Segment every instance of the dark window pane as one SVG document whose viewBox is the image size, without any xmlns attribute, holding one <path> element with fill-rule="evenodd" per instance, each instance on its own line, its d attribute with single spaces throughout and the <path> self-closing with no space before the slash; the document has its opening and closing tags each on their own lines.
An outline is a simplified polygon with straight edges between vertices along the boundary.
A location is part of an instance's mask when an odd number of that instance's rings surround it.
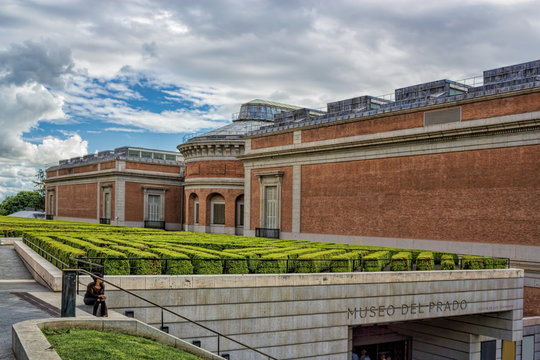
<svg viewBox="0 0 540 360">
<path fill-rule="evenodd" d="M 225 204 L 221 203 L 214 203 L 213 206 L 213 224 L 225 224 Z"/>
</svg>

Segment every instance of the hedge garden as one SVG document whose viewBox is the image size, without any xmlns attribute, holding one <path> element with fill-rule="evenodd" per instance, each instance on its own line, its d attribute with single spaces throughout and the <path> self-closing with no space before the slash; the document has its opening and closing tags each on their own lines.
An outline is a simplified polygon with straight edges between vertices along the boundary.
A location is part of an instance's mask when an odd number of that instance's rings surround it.
<svg viewBox="0 0 540 360">
<path fill-rule="evenodd" d="M 478 256 L 471 256 L 420 250 L 288 240 L 186 232 L 170 232 L 159 230 L 100 225 L 75 222 L 26 219 L 0 216 L 0 237 L 22 237 L 26 244 L 60 268 L 77 267 L 95 270 L 91 264 L 99 264 L 105 275 L 205 274 L 290 273 L 347 272 L 360 271 L 411 271 L 470 269 L 494 269 L 507 267 L 507 259 Z"/>
</svg>

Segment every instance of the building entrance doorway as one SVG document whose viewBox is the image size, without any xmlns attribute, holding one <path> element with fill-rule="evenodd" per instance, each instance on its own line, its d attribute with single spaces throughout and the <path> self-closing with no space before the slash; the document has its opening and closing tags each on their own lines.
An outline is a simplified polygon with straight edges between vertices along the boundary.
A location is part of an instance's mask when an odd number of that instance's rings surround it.
<svg viewBox="0 0 540 360">
<path fill-rule="evenodd" d="M 385 326 L 370 326 L 366 327 L 353 327 L 353 351 L 360 357 L 364 353 L 372 360 L 411 360 L 412 351 L 411 347 L 412 343 L 412 338 L 390 330 Z"/>
</svg>

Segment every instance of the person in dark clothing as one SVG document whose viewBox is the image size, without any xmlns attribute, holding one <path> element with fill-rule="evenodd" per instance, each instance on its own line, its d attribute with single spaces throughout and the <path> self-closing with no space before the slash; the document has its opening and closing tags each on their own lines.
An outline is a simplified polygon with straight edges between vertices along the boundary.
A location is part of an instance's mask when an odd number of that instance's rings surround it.
<svg viewBox="0 0 540 360">
<path fill-rule="evenodd" d="M 100 313 L 102 317 L 108 317 L 108 310 L 105 302 L 106 298 L 104 294 L 104 284 L 101 279 L 103 275 L 99 273 L 95 273 L 92 277 L 94 281 L 88 284 L 86 292 L 84 298 L 84 303 L 87 305 L 93 305 L 93 315 L 97 316 L 98 307 L 101 305 Z"/>
</svg>

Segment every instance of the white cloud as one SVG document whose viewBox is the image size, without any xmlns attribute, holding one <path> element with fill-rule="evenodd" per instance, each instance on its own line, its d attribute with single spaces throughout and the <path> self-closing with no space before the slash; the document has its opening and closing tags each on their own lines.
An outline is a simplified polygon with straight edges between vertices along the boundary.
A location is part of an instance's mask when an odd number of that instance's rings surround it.
<svg viewBox="0 0 540 360">
<path fill-rule="evenodd" d="M 63 76 L 71 71 L 71 58 L 67 49 L 59 47 L 49 41 L 42 44 L 28 42 L 22 45 L 13 45 L 7 50 L 0 52 L 0 118 L 0 185 L 0 199 L 23 189 L 32 189 L 36 167 L 42 168 L 63 158 L 86 153 L 87 143 L 78 134 L 70 134 L 65 140 L 46 135 L 36 144 L 23 138 L 23 134 L 44 121 L 53 122 L 57 120 L 63 121 L 65 116 L 62 110 L 63 98 L 55 94 L 53 89 L 61 89 L 64 84 Z"/>
</svg>

